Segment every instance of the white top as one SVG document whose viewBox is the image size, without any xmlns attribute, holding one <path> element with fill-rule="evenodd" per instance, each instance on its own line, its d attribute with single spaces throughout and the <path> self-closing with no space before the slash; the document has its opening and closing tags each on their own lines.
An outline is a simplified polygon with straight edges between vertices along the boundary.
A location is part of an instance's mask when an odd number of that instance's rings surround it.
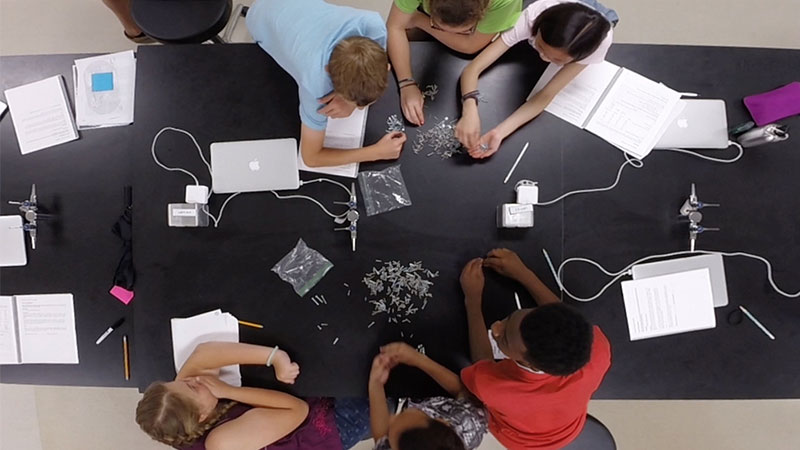
<svg viewBox="0 0 800 450">
<path fill-rule="evenodd" d="M 556 5 L 566 3 L 580 3 L 591 8 L 592 7 L 583 3 L 569 0 L 539 0 L 529 5 L 521 14 L 514 27 L 502 33 L 501 37 L 504 43 L 510 47 L 521 41 L 527 40 L 532 47 L 535 37 L 531 32 L 531 29 L 534 22 L 545 10 Z M 609 29 L 606 36 L 599 46 L 594 52 L 578 62 L 585 65 L 601 63 L 605 60 L 605 57 L 612 43 L 613 33 L 613 27 Z"/>
</svg>

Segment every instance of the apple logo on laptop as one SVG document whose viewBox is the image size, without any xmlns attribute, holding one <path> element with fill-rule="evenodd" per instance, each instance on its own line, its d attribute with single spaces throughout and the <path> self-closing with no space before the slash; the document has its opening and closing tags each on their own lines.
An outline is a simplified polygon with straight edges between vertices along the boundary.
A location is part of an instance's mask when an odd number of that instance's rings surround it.
<svg viewBox="0 0 800 450">
<path fill-rule="evenodd" d="M 682 128 L 684 129 L 689 127 L 688 119 L 684 118 L 682 118 L 677 121 L 678 128 Z"/>
<path fill-rule="evenodd" d="M 260 164 L 258 160 L 259 159 L 254 159 L 253 161 L 249 162 L 249 169 L 252 171 L 259 171 L 260 169 Z"/>
</svg>

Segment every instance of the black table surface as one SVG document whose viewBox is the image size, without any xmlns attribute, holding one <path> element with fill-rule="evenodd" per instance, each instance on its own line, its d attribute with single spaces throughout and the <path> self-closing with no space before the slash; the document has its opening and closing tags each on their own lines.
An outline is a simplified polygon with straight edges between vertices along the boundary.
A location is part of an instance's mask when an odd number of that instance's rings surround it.
<svg viewBox="0 0 800 450">
<path fill-rule="evenodd" d="M 798 291 L 798 256 L 795 194 L 798 184 L 789 172 L 799 164 L 796 139 L 747 151 L 737 164 L 716 164 L 677 154 L 656 153 L 646 158 L 644 169 L 628 168 L 614 191 L 571 198 L 552 207 L 538 208 L 533 230 L 498 230 L 494 223 L 496 206 L 514 200 L 513 182 L 525 177 L 539 182 L 542 201 L 570 189 L 609 185 L 624 157 L 613 146 L 546 113 L 508 138 L 498 154 L 480 163 L 461 157 L 446 159 L 414 153 L 408 143 L 399 161 L 363 164 L 362 170 L 380 169 L 399 163 L 414 206 L 368 218 L 361 207 L 357 253 L 350 252 L 348 233 L 331 231 L 336 225 L 313 204 L 300 200 L 278 200 L 268 193 L 244 194 L 229 202 L 219 228 L 179 229 L 166 227 L 166 204 L 181 202 L 188 176 L 162 171 L 150 158 L 151 139 L 160 128 L 171 125 L 192 132 L 206 153 L 210 142 L 298 136 L 297 99 L 294 82 L 256 45 L 141 47 L 138 52 L 136 122 L 130 127 L 84 132 L 80 141 L 20 157 L 8 118 L 2 120 L 2 202 L 27 195 L 28 184 L 40 178 L 42 204 L 64 205 L 64 234 L 42 235 L 42 250 L 26 267 L 2 270 L 2 293 L 75 292 L 81 365 L 2 367 L 2 382 L 105 385 L 122 385 L 116 345 L 94 347 L 95 334 L 123 313 L 133 327 L 133 375 L 139 387 L 174 376 L 169 318 L 189 316 L 217 308 L 265 326 L 263 330 L 240 328 L 241 341 L 282 346 L 302 365 L 302 375 L 291 391 L 304 395 L 364 395 L 370 360 L 381 344 L 397 340 L 424 345 L 429 356 L 456 370 L 468 364 L 468 342 L 458 276 L 465 261 L 494 247 L 512 247 L 555 290 L 540 248 L 547 248 L 556 263 L 569 256 L 591 257 L 614 271 L 645 255 L 687 249 L 686 225 L 677 223 L 677 210 L 695 181 L 701 200 L 722 202 L 721 208 L 707 210 L 704 225 L 723 227 L 721 232 L 700 235 L 699 249 L 754 252 L 772 261 L 776 281 L 785 291 Z M 584 304 L 565 299 L 603 329 L 612 343 L 613 365 L 595 398 L 786 398 L 800 395 L 800 383 L 796 381 L 799 306 L 769 289 L 763 265 L 750 260 L 725 258 L 731 306 L 718 309 L 716 329 L 636 342 L 628 339 L 619 286 L 614 286 L 596 301 Z M 787 84 L 800 72 L 800 51 L 616 44 L 608 59 L 679 90 L 727 100 L 729 124 L 748 119 L 741 97 Z M 385 323 L 385 316 L 373 316 L 361 278 L 378 264 L 374 260 L 421 261 L 425 267 L 439 272 L 428 308 L 401 326 Z M 517 107 L 546 67 L 529 47 L 520 44 L 481 78 L 483 126 L 486 130 Z M 440 86 L 436 99 L 426 103 L 426 129 L 441 120 L 459 116 L 457 77 L 467 61 L 433 43 L 415 43 L 413 54 L 416 80 Z M 127 309 L 106 294 L 120 246 L 107 230 L 120 211 L 121 189 L 129 178 L 134 180 L 134 255 L 138 273 L 135 300 Z M 300 238 L 331 260 L 335 266 L 304 299 L 269 270 Z M 68 71 L 72 56 L 3 59 L 3 88 Z M 208 184 L 209 175 L 187 137 L 165 133 L 159 142 L 159 156 L 166 165 L 188 168 Z M 488 273 L 484 309 L 489 323 L 514 309 L 513 291 L 520 291 L 525 307 L 534 303 L 513 283 Z M 387 116 L 400 113 L 396 90 L 390 89 L 370 110 L 365 142 L 372 143 L 382 135 Z M 578 295 L 593 295 L 607 280 L 592 269 L 575 265 L 565 269 L 565 284 Z M 407 369 L 389 381 L 395 393 L 423 394 L 435 391 L 429 379 Z M 724 318 L 738 304 L 746 304 L 779 338 L 771 342 L 748 322 L 733 327 Z M 343 190 L 317 183 L 300 189 L 334 209 L 330 202 L 345 200 Z M 242 369 L 246 384 L 277 387 L 268 369 L 251 367 Z M 508 185 L 501 182 L 525 141 L 532 144 Z M 329 305 L 316 307 L 307 297 L 324 293 Z M 213 196 L 210 207 L 217 212 L 225 196 Z M 410 142 L 420 131 L 407 125 Z M 322 321 L 330 325 L 321 332 L 315 326 Z M 781 121 L 797 127 L 796 117 Z"/>
<path fill-rule="evenodd" d="M 122 211 L 124 186 L 131 182 L 130 143 L 133 130 L 129 127 L 110 128 L 79 132 L 81 139 L 25 155 L 20 153 L 9 111 L 0 119 L 0 212 L 4 215 L 19 214 L 18 207 L 7 203 L 29 198 L 32 183 L 36 183 L 40 212 L 51 213 L 54 217 L 39 222 L 36 250 L 31 250 L 27 234 L 28 264 L 22 267 L 3 268 L 0 272 L 0 289 L 3 295 L 56 293 L 72 293 L 74 298 L 79 365 L 0 365 L 0 381 L 10 383 L 103 386 L 133 386 L 133 380 L 124 381 L 121 335 L 125 333 L 133 335 L 133 310 L 109 295 L 115 269 L 121 254 L 121 243 L 110 230 Z M 71 101 L 74 95 L 71 67 L 75 59 L 92 55 L 48 55 L 0 58 L 0 91 L 56 75 L 62 75 Z M 95 339 L 121 316 L 127 321 L 100 345 L 95 345 Z"/>
</svg>

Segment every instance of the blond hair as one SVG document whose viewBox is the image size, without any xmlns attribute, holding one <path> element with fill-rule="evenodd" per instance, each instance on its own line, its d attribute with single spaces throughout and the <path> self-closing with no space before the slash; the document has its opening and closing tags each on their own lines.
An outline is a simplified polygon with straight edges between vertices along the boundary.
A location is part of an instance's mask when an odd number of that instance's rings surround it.
<svg viewBox="0 0 800 450">
<path fill-rule="evenodd" d="M 376 42 L 367 38 L 358 36 L 346 38 L 340 41 L 332 51 L 328 65 L 328 72 L 334 87 L 334 91 L 361 107 L 372 103 L 382 95 L 387 85 L 388 79 L 388 58 L 385 50 Z"/>
<path fill-rule="evenodd" d="M 136 409 L 136 421 L 142 430 L 152 438 L 157 441 L 177 448 L 187 446 L 207 433 L 236 402 L 218 403 L 213 412 L 201 423 L 200 418 L 200 412 L 195 404 L 191 400 L 168 389 L 163 382 L 154 382 L 146 390 Z"/>
</svg>

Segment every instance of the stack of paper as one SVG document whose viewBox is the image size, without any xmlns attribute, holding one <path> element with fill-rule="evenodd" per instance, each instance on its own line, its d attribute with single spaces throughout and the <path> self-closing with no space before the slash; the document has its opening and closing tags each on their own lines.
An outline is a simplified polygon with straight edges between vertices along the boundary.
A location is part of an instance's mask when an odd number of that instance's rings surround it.
<svg viewBox="0 0 800 450">
<path fill-rule="evenodd" d="M 578 127 L 591 132 L 636 158 L 641 159 L 648 155 L 665 131 L 674 110 L 683 106 L 678 104 L 680 93 L 634 72 L 607 62 L 589 65 L 554 97 L 545 110 Z M 531 92 L 529 98 L 543 89 L 559 70 L 559 66 L 550 64 Z"/>
<path fill-rule="evenodd" d="M 4 91 L 22 155 L 77 139 L 78 135 L 71 111 L 67 103 L 67 96 L 63 78 L 59 75 Z"/>
<path fill-rule="evenodd" d="M 129 125 L 134 121 L 134 105 L 136 62 L 133 50 L 128 51 L 76 60 L 73 66 L 73 74 L 75 89 L 76 120 L 78 129 L 85 129 Z"/>
<path fill-rule="evenodd" d="M 0 296 L 0 364 L 40 363 L 59 364 L 75 364 L 79 363 L 75 324 L 73 298 L 72 294 L 49 294 L 47 295 L 34 295 Z"/>
<path fill-rule="evenodd" d="M 336 119 L 328 119 L 325 134 L 323 145 L 326 148 L 345 149 L 355 149 L 363 147 L 366 123 L 369 108 L 366 107 L 362 109 L 356 108 L 350 116 L 346 118 Z M 338 166 L 318 167 L 311 168 L 307 166 L 303 160 L 301 151 L 298 154 L 298 164 L 299 170 L 333 175 L 352 178 L 357 178 L 359 167 L 359 163 L 352 163 Z"/>
<path fill-rule="evenodd" d="M 237 318 L 218 309 L 188 318 L 171 318 L 171 326 L 173 345 L 173 352 L 175 369 L 177 374 L 198 344 L 211 341 L 234 342 L 239 342 L 239 328 Z M 220 379 L 233 386 L 241 386 L 241 378 L 239 365 L 232 365 L 220 368 Z"/>
<path fill-rule="evenodd" d="M 694 270 L 636 280 L 625 281 L 621 283 L 630 337 L 631 341 L 697 330 L 712 328 L 716 326 L 710 277 L 708 268 Z"/>
</svg>

